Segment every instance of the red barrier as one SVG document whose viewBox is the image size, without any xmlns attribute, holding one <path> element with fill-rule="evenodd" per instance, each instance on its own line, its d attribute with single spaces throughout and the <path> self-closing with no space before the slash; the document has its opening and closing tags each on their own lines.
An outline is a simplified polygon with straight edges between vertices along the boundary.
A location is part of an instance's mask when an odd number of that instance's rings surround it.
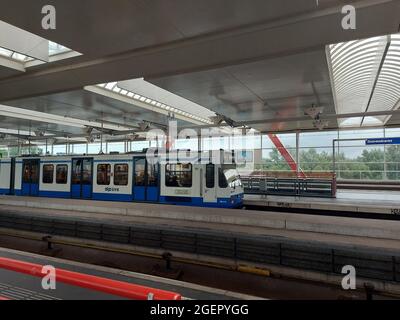
<svg viewBox="0 0 400 320">
<path fill-rule="evenodd" d="M 0 297 L 0 301 L 4 301 L 2 300 L 6 301 L 4 300 L 9 300 L 11 299 L 1 296 Z"/>
<path fill-rule="evenodd" d="M 181 295 L 176 293 L 128 283 L 100 277 L 74 272 L 56 268 L 56 281 L 84 288 L 102 292 L 135 300 L 146 300 L 150 297 L 155 300 L 181 300 Z M 38 277 L 43 277 L 47 275 L 46 273 L 42 272 L 43 266 L 36 264 L 5 258 L 0 258 L 0 268 L 1 268 Z"/>
</svg>

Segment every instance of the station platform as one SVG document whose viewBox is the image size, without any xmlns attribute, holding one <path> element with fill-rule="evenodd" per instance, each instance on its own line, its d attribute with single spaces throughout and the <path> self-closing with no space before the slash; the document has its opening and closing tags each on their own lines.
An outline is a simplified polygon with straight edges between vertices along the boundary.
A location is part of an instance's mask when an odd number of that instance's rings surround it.
<svg viewBox="0 0 400 320">
<path fill-rule="evenodd" d="M 396 214 L 390 211 L 400 207 L 400 202 L 396 201 L 397 194 L 380 193 L 381 200 L 377 200 L 378 194 L 373 194 L 364 191 L 364 199 L 362 193 L 348 192 L 343 192 L 341 197 L 337 199 L 304 198 L 276 197 L 259 198 L 261 196 L 246 196 L 246 202 L 262 207 L 266 205 L 287 208 L 311 208 L 317 210 L 346 211 L 352 211 L 360 213 L 359 218 L 340 217 L 323 215 L 307 214 L 297 214 L 275 211 L 228 209 L 220 209 L 210 210 L 206 208 L 152 204 L 66 199 L 5 196 L 0 196 L 0 213 L 23 213 L 33 216 L 62 217 L 100 223 L 104 221 L 111 223 L 124 224 L 167 225 L 174 227 L 209 230 L 220 230 L 240 233 L 260 235 L 276 233 L 280 235 L 286 232 L 289 236 L 293 233 L 304 238 L 321 239 L 338 235 L 343 236 L 383 239 L 400 240 L 400 221 L 391 221 L 371 219 L 363 219 L 365 213 L 372 212 Z"/>
<path fill-rule="evenodd" d="M 357 266 L 359 274 L 377 281 L 376 286 L 385 291 L 400 293 L 400 221 L 393 221 L 370 219 L 287 213 L 283 212 L 222 209 L 210 210 L 206 208 L 136 203 L 108 202 L 80 200 L 1 196 L 0 201 L 0 235 L 43 241 L 43 237 L 51 234 L 53 243 L 75 246 L 99 247 L 105 250 L 116 250 L 135 255 L 149 255 L 160 260 L 165 252 L 170 252 L 176 261 L 217 266 L 231 270 L 249 270 L 257 272 L 271 270 L 278 275 L 285 270 L 285 275 L 311 280 L 326 281 L 331 273 L 340 278 L 341 266 L 349 264 Z M 337 283 L 338 279 L 334 278 L 333 282 Z"/>
<path fill-rule="evenodd" d="M 352 189 L 345 190 L 337 190 L 337 198 L 305 197 L 265 195 L 245 195 L 244 202 L 245 206 L 249 206 L 263 208 L 269 207 L 276 208 L 305 209 L 328 211 L 347 212 L 360 213 L 361 218 L 363 213 L 381 214 L 388 215 L 400 215 L 400 191 L 396 191 L 380 190 L 376 191 Z"/>
<path fill-rule="evenodd" d="M 123 285 L 131 285 L 138 286 L 140 290 L 144 288 L 154 292 L 154 300 L 158 290 L 167 296 L 163 300 L 169 297 L 183 299 L 203 299 L 220 300 L 243 299 L 253 299 L 257 297 L 221 290 L 169 279 L 161 278 L 155 276 L 82 263 L 13 250 L 0 248 L 0 300 L 129 300 L 129 297 L 121 296 L 115 288 L 110 288 L 109 292 L 101 291 L 85 286 L 74 285 L 61 281 L 57 281 L 55 290 L 44 290 L 41 284 L 42 278 L 36 274 L 34 268 L 30 265 L 51 266 L 56 267 L 56 280 L 58 273 L 61 278 L 61 271 L 71 272 L 78 275 L 78 277 L 87 276 L 93 276 L 99 279 L 119 283 Z M 27 273 L 3 268 L 3 260 L 9 260 L 16 263 L 16 269 L 20 267 L 18 264 L 29 264 L 27 267 L 32 269 Z M 120 291 L 124 294 L 129 291 L 126 286 Z M 72 277 L 69 273 L 66 281 L 71 283 L 70 279 Z M 102 282 L 101 287 L 106 287 Z M 87 280 L 83 278 L 83 283 Z"/>
</svg>

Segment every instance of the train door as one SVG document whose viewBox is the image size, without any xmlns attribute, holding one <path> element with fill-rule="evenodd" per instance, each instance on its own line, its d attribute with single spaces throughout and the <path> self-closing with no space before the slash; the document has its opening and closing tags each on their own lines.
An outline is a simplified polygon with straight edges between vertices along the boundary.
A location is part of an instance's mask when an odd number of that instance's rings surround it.
<svg viewBox="0 0 400 320">
<path fill-rule="evenodd" d="M 207 164 L 205 169 L 205 173 L 202 174 L 202 179 L 203 179 L 202 183 L 203 189 L 203 203 L 207 204 L 208 203 L 215 203 L 217 202 L 216 181 L 216 174 L 215 165 L 213 164 Z"/>
<path fill-rule="evenodd" d="M 145 201 L 154 202 L 158 201 L 159 197 L 159 164 L 152 164 L 147 161 L 145 157 L 135 157 L 134 160 L 134 168 L 133 172 L 134 176 L 133 182 L 133 192 L 135 201 Z"/>
<path fill-rule="evenodd" d="M 40 160 L 38 159 L 23 159 L 23 165 L 22 188 L 22 196 L 39 196 L 39 180 Z"/>
<path fill-rule="evenodd" d="M 76 158 L 72 160 L 72 164 L 71 187 L 71 197 L 78 199 L 92 199 L 93 169 L 93 158 Z"/>
</svg>

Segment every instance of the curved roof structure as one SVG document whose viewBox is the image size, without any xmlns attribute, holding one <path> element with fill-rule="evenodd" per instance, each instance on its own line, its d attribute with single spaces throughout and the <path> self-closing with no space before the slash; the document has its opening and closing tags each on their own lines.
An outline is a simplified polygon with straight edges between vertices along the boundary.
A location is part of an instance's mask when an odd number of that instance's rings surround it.
<svg viewBox="0 0 400 320">
<path fill-rule="evenodd" d="M 400 34 L 390 35 L 370 38 L 366 39 L 340 43 L 328 46 L 327 51 L 328 60 L 330 64 L 330 70 L 336 110 L 337 114 L 361 114 L 356 117 L 340 119 L 339 126 L 343 127 L 372 126 L 383 125 L 390 119 L 391 115 L 364 116 L 363 113 L 368 112 L 378 112 L 398 109 L 400 100 Z"/>
</svg>

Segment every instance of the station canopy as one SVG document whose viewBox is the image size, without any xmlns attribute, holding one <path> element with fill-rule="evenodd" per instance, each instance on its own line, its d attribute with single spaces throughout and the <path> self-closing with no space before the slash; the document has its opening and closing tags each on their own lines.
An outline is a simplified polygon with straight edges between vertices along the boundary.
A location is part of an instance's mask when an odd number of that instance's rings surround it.
<svg viewBox="0 0 400 320">
<path fill-rule="evenodd" d="M 400 2 L 395 0 L 379 1 L 351 1 L 357 9 L 357 29 L 348 31 L 341 27 L 343 1 L 287 0 L 254 0 L 252 7 L 242 1 L 225 1 L 223 5 L 214 0 L 178 1 L 171 8 L 163 1 L 128 2 L 120 7 L 106 0 L 87 0 L 87 8 L 93 8 L 88 21 L 88 10 L 75 10 L 72 2 L 56 0 L 58 28 L 50 32 L 42 28 L 33 12 L 41 12 L 42 6 L 38 1 L 2 0 L 11 3 L 0 11 L 0 144 L 11 146 L 24 142 L 42 144 L 52 141 L 62 144 L 107 141 L 118 142 L 144 139 L 150 129 L 166 130 L 170 120 L 176 120 L 179 129 L 199 130 L 216 127 L 226 132 L 278 133 L 372 127 L 400 126 L 400 36 L 398 32 Z"/>
</svg>

